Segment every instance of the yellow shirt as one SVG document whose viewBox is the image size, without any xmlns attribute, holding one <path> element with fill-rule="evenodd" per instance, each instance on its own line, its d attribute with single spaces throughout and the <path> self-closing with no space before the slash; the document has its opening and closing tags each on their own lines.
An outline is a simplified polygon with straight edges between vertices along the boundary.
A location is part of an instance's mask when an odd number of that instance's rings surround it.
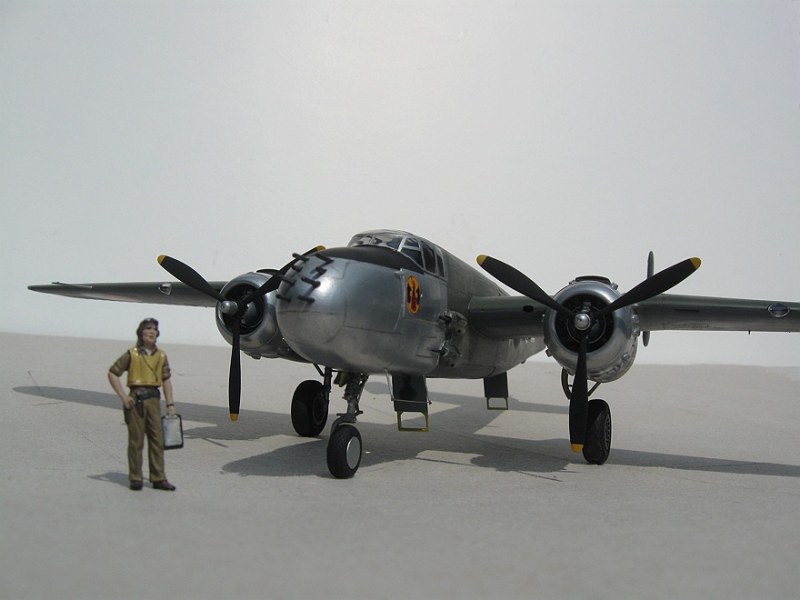
<svg viewBox="0 0 800 600">
<path fill-rule="evenodd" d="M 148 354 L 143 348 L 133 347 L 120 357 L 109 370 L 117 376 L 121 376 L 123 372 L 128 371 L 127 387 L 160 387 L 164 381 L 170 378 L 171 374 L 166 354 L 156 348 L 152 354 Z"/>
</svg>

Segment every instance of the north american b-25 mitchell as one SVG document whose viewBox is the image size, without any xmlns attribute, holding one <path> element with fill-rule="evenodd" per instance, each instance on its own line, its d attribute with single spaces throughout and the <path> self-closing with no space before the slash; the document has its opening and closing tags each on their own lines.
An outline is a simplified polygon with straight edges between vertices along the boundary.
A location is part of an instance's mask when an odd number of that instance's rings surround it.
<svg viewBox="0 0 800 600">
<path fill-rule="evenodd" d="M 655 274 L 651 252 L 645 280 L 623 294 L 607 277 L 578 277 L 552 297 L 516 268 L 490 256 L 480 255 L 477 263 L 493 277 L 521 295 L 510 295 L 498 284 L 442 248 L 418 236 L 403 231 L 377 230 L 356 234 L 347 246 L 327 249 L 318 247 L 297 255 L 281 269 L 264 269 L 240 275 L 228 281 L 207 281 L 191 267 L 169 256 L 158 256 L 159 264 L 180 282 L 34 285 L 32 291 L 103 300 L 214 307 L 219 332 L 232 347 L 229 382 L 229 409 L 232 420 L 238 418 L 241 390 L 241 352 L 255 358 L 281 358 L 313 364 L 321 378 L 300 382 L 291 401 L 291 423 L 300 436 L 318 437 L 327 424 L 330 393 L 335 384 L 344 388 L 345 412 L 339 414 L 331 426 L 327 449 L 327 466 L 335 478 L 352 478 L 361 464 L 362 440 L 356 425 L 363 388 L 370 374 L 387 374 L 399 430 L 427 430 L 429 426 L 426 378 L 482 379 L 487 406 L 508 408 L 507 372 L 543 349 L 562 366 L 562 387 L 569 401 L 569 436 L 573 451 L 582 453 L 588 463 L 604 464 L 611 449 L 611 412 L 605 400 L 589 398 L 599 384 L 620 379 L 634 363 L 640 333 L 646 346 L 651 331 L 692 330 L 800 332 L 800 303 L 664 294 L 698 269 L 701 260 L 692 257 Z M 404 412 L 424 415 L 424 427 L 405 427 L 402 418 Z"/>
</svg>

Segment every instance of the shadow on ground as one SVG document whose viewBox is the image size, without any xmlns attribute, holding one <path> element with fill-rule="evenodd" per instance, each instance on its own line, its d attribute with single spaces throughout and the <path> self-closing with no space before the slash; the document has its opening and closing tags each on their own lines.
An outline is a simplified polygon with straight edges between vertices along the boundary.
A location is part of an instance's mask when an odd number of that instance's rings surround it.
<svg viewBox="0 0 800 600">
<path fill-rule="evenodd" d="M 470 431 L 463 431 L 464 418 L 460 418 L 458 427 L 449 410 L 435 415 L 439 428 L 427 434 L 401 433 L 392 425 L 360 422 L 358 426 L 364 440 L 363 469 L 397 461 L 421 460 L 448 463 L 448 459 L 431 457 L 437 454 L 472 455 L 470 465 L 505 472 L 515 472 L 550 478 L 568 469 L 573 462 L 565 458 L 566 439 L 532 440 L 494 437 L 477 433 L 495 418 L 495 411 L 475 410 L 476 398 L 437 392 L 432 398 L 470 411 Z M 186 440 L 203 440 L 225 446 L 225 441 L 248 440 L 294 435 L 289 414 L 284 414 L 242 409 L 238 423 L 230 422 L 227 408 L 193 403 L 185 406 L 184 420 L 209 424 L 186 428 L 184 432 Z M 224 471 L 247 476 L 281 477 L 315 475 L 329 478 L 325 461 L 326 439 L 322 438 L 302 438 L 274 450 L 228 463 L 222 467 Z M 613 448 L 607 464 L 666 468 L 692 471 L 788 477 L 800 477 L 800 465 L 728 460 L 698 456 L 659 453 Z M 119 399 L 113 394 L 73 388 L 22 386 L 13 388 L 15 392 L 35 398 L 74 403 L 119 411 Z M 525 403 L 510 399 L 509 410 L 548 413 L 568 413 L 565 406 Z M 127 485 L 127 475 L 111 472 L 91 478 Z"/>
</svg>

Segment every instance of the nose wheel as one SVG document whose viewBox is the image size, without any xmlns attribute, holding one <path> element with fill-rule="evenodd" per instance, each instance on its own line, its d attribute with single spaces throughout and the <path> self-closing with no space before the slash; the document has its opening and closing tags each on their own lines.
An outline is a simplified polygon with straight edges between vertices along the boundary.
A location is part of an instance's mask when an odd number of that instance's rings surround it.
<svg viewBox="0 0 800 600">
<path fill-rule="evenodd" d="M 340 372 L 336 379 L 336 383 L 345 387 L 344 399 L 347 403 L 347 412 L 339 415 L 332 425 L 327 448 L 327 463 L 330 473 L 338 479 L 348 479 L 354 476 L 360 465 L 362 454 L 362 441 L 360 433 L 355 426 L 356 419 L 362 412 L 359 408 L 360 398 L 367 380 L 368 376 L 361 373 Z"/>
<path fill-rule="evenodd" d="M 330 473 L 338 479 L 348 479 L 354 476 L 360 465 L 362 454 L 362 442 L 360 432 L 352 423 L 345 421 L 340 417 L 333 425 L 327 448 L 327 463 Z"/>
</svg>

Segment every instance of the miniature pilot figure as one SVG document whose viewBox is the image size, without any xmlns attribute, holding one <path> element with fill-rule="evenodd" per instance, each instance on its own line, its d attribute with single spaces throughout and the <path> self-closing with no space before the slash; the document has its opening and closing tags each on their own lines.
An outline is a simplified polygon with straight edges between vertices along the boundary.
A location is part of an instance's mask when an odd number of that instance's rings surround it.
<svg viewBox="0 0 800 600">
<path fill-rule="evenodd" d="M 109 369 L 108 378 L 112 387 L 123 403 L 125 419 L 128 429 L 129 486 L 131 490 L 141 490 L 143 486 L 143 452 L 145 433 L 148 440 L 149 475 L 154 489 L 172 491 L 176 489 L 166 478 L 164 466 L 164 455 L 159 388 L 163 388 L 167 409 L 167 415 L 175 415 L 170 369 L 166 354 L 155 346 L 159 333 L 157 320 L 150 318 L 142 321 L 137 328 L 137 344 L 122 355 Z M 127 384 L 129 392 L 125 392 L 119 376 L 128 371 Z"/>
</svg>

